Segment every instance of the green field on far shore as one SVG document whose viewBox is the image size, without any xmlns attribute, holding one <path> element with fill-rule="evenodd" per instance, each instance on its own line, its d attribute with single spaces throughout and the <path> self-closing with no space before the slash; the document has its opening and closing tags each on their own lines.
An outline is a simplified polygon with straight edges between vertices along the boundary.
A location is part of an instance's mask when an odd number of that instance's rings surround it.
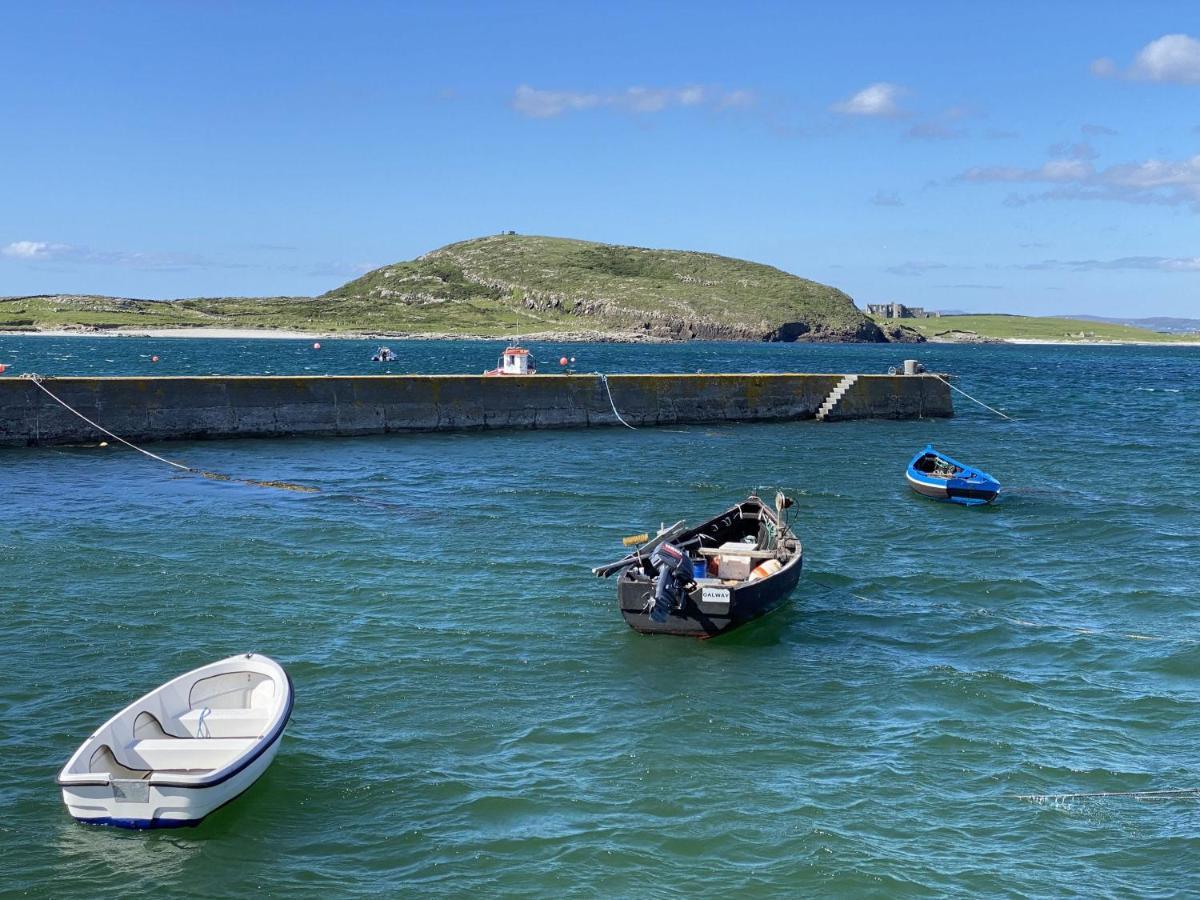
<svg viewBox="0 0 1200 900">
<path fill-rule="evenodd" d="M 1057 317 L 1040 317 L 994 314 L 984 314 L 917 319 L 875 320 L 880 324 L 900 324 L 916 330 L 928 339 L 969 339 L 972 333 L 982 339 L 1005 340 L 1077 341 L 1163 342 L 1200 341 L 1200 334 L 1169 334 L 1131 326 Z"/>
</svg>

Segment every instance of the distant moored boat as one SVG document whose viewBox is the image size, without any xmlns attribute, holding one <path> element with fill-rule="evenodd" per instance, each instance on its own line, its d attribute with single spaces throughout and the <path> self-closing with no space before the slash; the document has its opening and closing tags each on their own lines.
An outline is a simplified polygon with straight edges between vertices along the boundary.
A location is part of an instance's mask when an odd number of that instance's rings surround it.
<svg viewBox="0 0 1200 900">
<path fill-rule="evenodd" d="M 497 368 L 485 371 L 482 375 L 489 376 L 522 376 L 535 374 L 536 370 L 533 366 L 533 360 L 529 350 L 518 346 L 508 346 L 499 358 Z"/>
<path fill-rule="evenodd" d="M 1000 490 L 999 482 L 983 471 L 961 463 L 936 450 L 928 443 L 925 448 L 914 456 L 908 465 L 906 477 L 911 488 L 919 494 L 933 499 L 970 506 L 986 504 L 995 500 Z"/>
</svg>

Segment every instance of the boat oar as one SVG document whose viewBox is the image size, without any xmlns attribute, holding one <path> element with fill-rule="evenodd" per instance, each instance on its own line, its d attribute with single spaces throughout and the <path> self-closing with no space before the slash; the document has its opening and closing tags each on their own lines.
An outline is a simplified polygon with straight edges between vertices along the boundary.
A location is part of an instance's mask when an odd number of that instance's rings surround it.
<svg viewBox="0 0 1200 900">
<path fill-rule="evenodd" d="M 650 552 L 660 544 L 673 538 L 686 529 L 685 520 L 681 520 L 672 526 L 663 530 L 654 538 L 638 547 L 638 550 L 613 563 L 593 568 L 592 573 L 598 577 L 606 577 L 632 564 L 644 554 Z M 645 534 L 623 539 L 622 543 L 628 546 L 637 543 L 637 539 L 649 537 Z"/>
</svg>

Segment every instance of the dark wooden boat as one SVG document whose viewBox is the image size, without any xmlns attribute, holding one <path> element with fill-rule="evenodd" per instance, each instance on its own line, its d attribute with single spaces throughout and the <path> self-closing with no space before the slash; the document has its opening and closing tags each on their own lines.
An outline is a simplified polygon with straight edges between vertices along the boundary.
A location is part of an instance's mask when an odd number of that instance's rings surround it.
<svg viewBox="0 0 1200 900">
<path fill-rule="evenodd" d="M 792 502 L 779 493 L 774 509 L 754 495 L 693 528 L 678 522 L 619 561 L 592 570 L 599 578 L 617 574 L 618 606 L 627 624 L 637 632 L 707 638 L 726 633 L 783 605 L 799 581 L 803 562 L 802 543 L 792 531 L 783 512 Z M 651 559 L 656 549 L 665 542 L 683 551 L 697 563 L 702 563 L 703 577 L 694 578 L 680 593 L 680 601 L 660 623 L 652 617 L 658 573 Z"/>
</svg>

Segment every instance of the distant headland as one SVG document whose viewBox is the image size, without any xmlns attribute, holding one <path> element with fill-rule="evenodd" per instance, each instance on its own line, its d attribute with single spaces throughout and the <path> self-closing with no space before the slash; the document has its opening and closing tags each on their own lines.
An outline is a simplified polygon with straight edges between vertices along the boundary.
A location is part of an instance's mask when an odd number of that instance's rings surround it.
<svg viewBox="0 0 1200 900">
<path fill-rule="evenodd" d="M 144 334 L 198 337 L 252 337 L 359 336 L 417 339 L 494 338 L 666 342 L 696 340 L 839 342 L 997 342 L 1146 343 L 1198 341 L 1200 335 L 1168 334 L 1129 325 L 1064 318 L 993 315 L 945 315 L 895 303 L 869 305 L 864 313 L 844 291 L 763 264 L 701 252 L 655 249 L 507 233 L 450 244 L 415 259 L 383 266 L 318 297 L 235 297 L 150 300 L 90 295 L 43 295 L 0 298 L 0 332 L 31 334 Z"/>
<path fill-rule="evenodd" d="M 381 267 L 319 297 L 209 298 L 156 301 L 94 296 L 45 295 L 0 299 L 0 331 L 122 332 L 173 329 L 198 335 L 223 330 L 400 337 L 503 337 L 633 341 L 719 340 L 851 342 L 923 341 L 919 332 L 902 324 L 881 326 L 858 309 L 843 291 L 761 264 L 705 253 L 653 249 L 509 233 L 454 243 L 412 260 Z"/>
</svg>

